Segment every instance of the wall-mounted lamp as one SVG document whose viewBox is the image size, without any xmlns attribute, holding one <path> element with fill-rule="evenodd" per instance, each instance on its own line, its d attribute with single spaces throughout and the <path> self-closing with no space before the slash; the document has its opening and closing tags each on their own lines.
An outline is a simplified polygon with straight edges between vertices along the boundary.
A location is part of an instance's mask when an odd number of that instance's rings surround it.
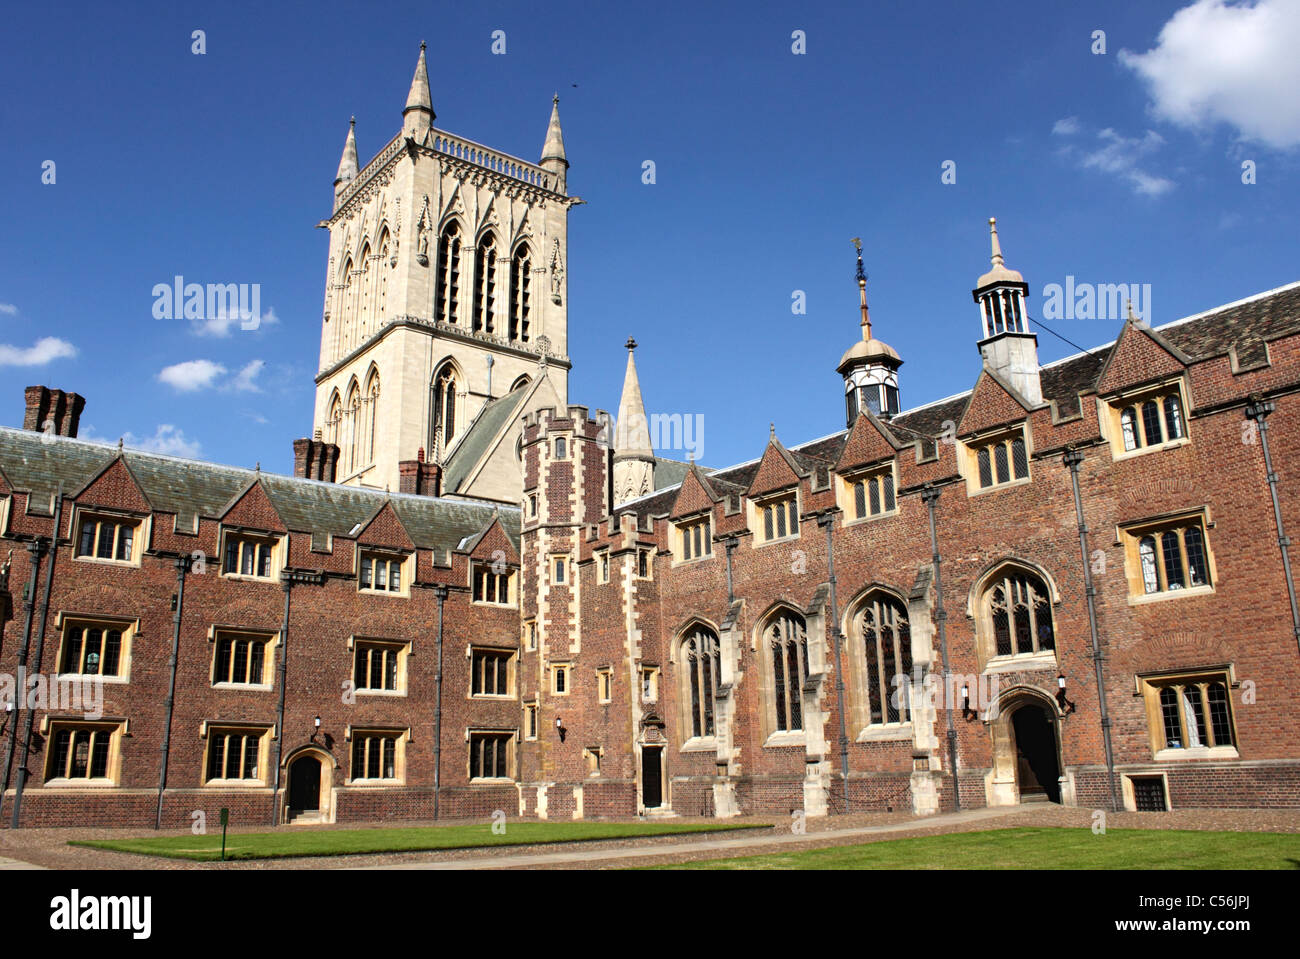
<svg viewBox="0 0 1300 959">
<path fill-rule="evenodd" d="M 978 718 L 978 713 L 970 705 L 970 694 L 968 685 L 963 685 L 961 693 L 962 695 L 962 710 L 963 718 L 968 722 Z"/>
<path fill-rule="evenodd" d="M 561 743 L 565 741 L 567 730 L 562 724 L 561 718 L 558 715 L 555 720 L 555 724 Z"/>
<path fill-rule="evenodd" d="M 1063 713 L 1067 715 L 1074 712 L 1076 708 L 1075 703 L 1067 698 L 1066 693 L 1066 678 L 1064 674 L 1060 673 L 1057 678 L 1058 690 L 1056 696 L 1057 701 Z"/>
</svg>

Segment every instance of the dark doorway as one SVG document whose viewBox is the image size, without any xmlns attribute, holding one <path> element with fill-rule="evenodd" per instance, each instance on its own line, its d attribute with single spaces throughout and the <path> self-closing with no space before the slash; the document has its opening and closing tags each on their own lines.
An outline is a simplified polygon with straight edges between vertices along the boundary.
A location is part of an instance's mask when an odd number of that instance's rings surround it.
<svg viewBox="0 0 1300 959">
<path fill-rule="evenodd" d="M 1047 712 L 1038 706 L 1026 705 L 1017 710 L 1012 717 L 1018 764 L 1017 775 L 1021 802 L 1048 801 L 1059 804 L 1060 800 L 1058 751 L 1055 727 Z"/>
<path fill-rule="evenodd" d="M 642 771 L 643 805 L 646 809 L 659 808 L 662 804 L 662 747 L 647 747 L 642 747 Z"/>
<path fill-rule="evenodd" d="M 320 792 L 321 764 L 319 759 L 311 756 L 304 756 L 294 761 L 290 769 L 289 782 L 288 805 L 291 815 L 302 812 L 318 812 L 320 805 Z"/>
</svg>

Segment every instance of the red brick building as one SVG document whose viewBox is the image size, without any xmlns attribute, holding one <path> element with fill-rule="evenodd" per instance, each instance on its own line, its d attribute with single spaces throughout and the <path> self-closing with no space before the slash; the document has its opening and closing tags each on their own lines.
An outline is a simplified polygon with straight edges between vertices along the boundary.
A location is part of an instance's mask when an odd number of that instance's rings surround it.
<svg viewBox="0 0 1300 959">
<path fill-rule="evenodd" d="M 398 136 L 360 169 L 351 131 L 336 184 L 314 439 L 296 440 L 294 478 L 89 443 L 76 438 L 83 396 L 30 386 L 21 430 L 0 426 L 0 703 L 0 821 L 7 825 L 184 825 L 227 806 L 238 823 L 530 816 L 553 818 L 938 809 L 1042 800 L 1099 807 L 1300 807 L 1300 726 L 1289 700 L 1300 681 L 1300 620 L 1285 533 L 1300 528 L 1300 282 L 1153 329 L 1130 316 L 1113 343 L 1041 367 L 1023 300 L 1029 288 L 992 239 L 992 268 L 976 282 L 982 366 L 951 373 L 968 391 L 904 412 L 897 352 L 873 335 L 860 272 L 861 336 L 837 365 L 845 429 L 789 448 L 772 435 L 753 461 L 715 471 L 655 456 L 631 352 L 618 421 L 567 403 L 567 163 L 555 103 L 540 164 L 529 164 L 436 131 L 422 54 Z M 396 241 L 401 208 L 408 210 L 408 242 Z"/>
</svg>

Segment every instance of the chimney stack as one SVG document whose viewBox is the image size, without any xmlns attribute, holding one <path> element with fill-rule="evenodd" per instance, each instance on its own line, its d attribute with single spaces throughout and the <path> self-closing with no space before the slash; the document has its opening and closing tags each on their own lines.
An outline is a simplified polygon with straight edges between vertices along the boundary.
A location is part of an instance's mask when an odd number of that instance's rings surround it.
<svg viewBox="0 0 1300 959">
<path fill-rule="evenodd" d="M 75 438 L 78 433 L 80 417 L 85 405 L 85 398 L 77 394 L 40 386 L 28 386 L 25 391 L 25 404 L 24 429 L 39 432 L 48 432 L 53 435 Z"/>
<path fill-rule="evenodd" d="M 294 456 L 294 475 L 298 477 L 318 480 L 331 483 L 336 481 L 336 473 L 339 454 L 339 447 L 335 444 L 323 442 L 319 439 L 300 438 L 293 442 Z"/>
</svg>

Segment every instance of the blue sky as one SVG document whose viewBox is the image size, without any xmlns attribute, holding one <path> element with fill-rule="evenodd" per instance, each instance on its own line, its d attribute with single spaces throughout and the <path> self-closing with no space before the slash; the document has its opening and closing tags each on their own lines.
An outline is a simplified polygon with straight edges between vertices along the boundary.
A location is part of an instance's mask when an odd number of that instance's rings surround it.
<svg viewBox="0 0 1300 959">
<path fill-rule="evenodd" d="M 1151 284 L 1151 321 L 1158 324 L 1300 279 L 1295 232 L 1300 162 L 1300 4 L 1296 0 L 974 4 L 963 2 L 834 4 L 807 10 L 788 3 L 422 3 L 21 5 L 9 10 L 0 44 L 0 194 L 7 227 L 0 238 L 0 422 L 21 425 L 21 387 L 40 382 L 87 396 L 82 435 L 287 473 L 293 439 L 310 433 L 328 236 L 314 225 L 327 214 L 349 116 L 355 115 L 362 164 L 397 131 L 420 40 L 427 40 L 437 126 L 536 162 L 555 90 L 560 93 L 571 190 L 588 201 L 570 213 L 570 402 L 616 410 L 629 334 L 639 340 L 638 369 L 650 411 L 703 415 L 703 461 L 720 466 L 759 455 L 771 420 L 788 445 L 843 427 L 838 357 L 858 336 L 852 236 L 862 236 L 875 332 L 901 352 L 904 408 L 969 389 L 978 373 L 978 312 L 969 291 L 988 266 L 987 217 L 996 214 L 1007 261 L 1031 284 L 1030 316 L 1041 317 L 1044 286 L 1055 282 Z M 152 288 L 179 274 L 194 282 L 259 283 L 266 322 L 255 332 L 152 317 Z M 1057 319 L 1050 327 L 1085 348 L 1114 338 L 1118 319 Z M 1037 325 L 1043 362 L 1075 351 Z M 492 54 L 492 31 L 505 30 L 506 54 Z M 206 53 L 191 53 L 193 30 L 205 30 Z M 806 294 L 807 313 L 792 314 L 794 291 Z M 655 184 L 641 182 L 644 161 L 655 162 Z M 45 161 L 54 161 L 55 183 L 41 183 Z M 956 183 L 942 183 L 945 161 L 955 163 Z M 1242 183 L 1245 162 L 1254 163 L 1255 184 Z"/>
</svg>

